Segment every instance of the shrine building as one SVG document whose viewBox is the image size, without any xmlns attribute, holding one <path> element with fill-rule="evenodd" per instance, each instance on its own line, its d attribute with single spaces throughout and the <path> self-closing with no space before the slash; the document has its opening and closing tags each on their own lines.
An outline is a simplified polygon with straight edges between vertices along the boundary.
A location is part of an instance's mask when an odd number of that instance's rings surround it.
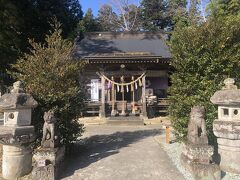
<svg viewBox="0 0 240 180">
<path fill-rule="evenodd" d="M 167 45 L 166 46 L 167 35 L 161 32 L 152 33 L 148 32 L 130 33 L 96 32 L 96 33 L 87 33 L 82 41 L 77 42 L 75 54 L 78 59 L 85 62 L 85 70 L 82 75 L 88 87 L 88 96 L 86 116 L 95 114 L 105 118 L 129 116 L 138 117 L 141 119 L 155 117 L 162 113 L 166 113 L 167 101 L 167 92 L 169 85 L 169 78 L 171 54 Z"/>
</svg>

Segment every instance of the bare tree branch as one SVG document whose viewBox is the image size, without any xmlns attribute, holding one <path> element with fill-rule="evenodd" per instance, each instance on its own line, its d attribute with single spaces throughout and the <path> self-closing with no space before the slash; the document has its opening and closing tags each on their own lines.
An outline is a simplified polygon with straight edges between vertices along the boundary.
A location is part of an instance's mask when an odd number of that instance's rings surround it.
<svg viewBox="0 0 240 180">
<path fill-rule="evenodd" d="M 115 10 L 117 10 L 118 20 L 120 22 L 116 23 L 121 27 L 123 31 L 131 31 L 134 27 L 136 25 L 137 15 L 138 14 L 137 5 L 135 9 L 134 8 L 130 8 L 131 4 L 130 4 L 129 0 L 111 0 L 110 3 L 112 7 L 114 7 Z M 131 17 L 131 13 L 133 13 L 134 12 L 133 20 Z"/>
</svg>

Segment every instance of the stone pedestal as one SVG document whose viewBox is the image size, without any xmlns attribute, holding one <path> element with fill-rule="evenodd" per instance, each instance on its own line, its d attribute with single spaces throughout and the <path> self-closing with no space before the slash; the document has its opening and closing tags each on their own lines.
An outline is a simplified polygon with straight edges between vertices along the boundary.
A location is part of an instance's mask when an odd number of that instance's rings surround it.
<svg viewBox="0 0 240 180">
<path fill-rule="evenodd" d="M 2 166 L 2 174 L 5 179 L 14 179 L 17 177 L 21 177 L 30 173 L 32 169 L 32 152 L 31 148 L 27 147 L 17 147 L 13 146 L 3 145 L 3 149 Z"/>
<path fill-rule="evenodd" d="M 208 164 L 212 160 L 212 156 L 214 152 L 214 151 L 213 147 L 205 144 L 195 144 L 187 142 L 183 143 L 183 149 L 182 154 L 184 154 L 188 159 L 197 163 Z"/>
<path fill-rule="evenodd" d="M 118 115 L 123 116 L 127 116 L 127 113 L 126 112 L 122 112 Z"/>
<path fill-rule="evenodd" d="M 223 171 L 228 172 L 240 174 L 240 140 L 230 140 L 226 139 L 218 138 L 218 151 L 221 156 L 220 166 Z"/>
<path fill-rule="evenodd" d="M 215 120 L 213 125 L 213 129 L 214 133 L 218 138 L 217 140 L 218 144 L 218 152 L 220 155 L 220 167 L 223 171 L 238 174 L 240 174 L 240 125 L 240 121 L 225 121 Z"/>
<path fill-rule="evenodd" d="M 193 161 L 190 161 L 187 156 L 186 156 L 182 154 L 181 157 L 181 162 L 188 171 L 193 175 L 195 180 L 221 180 L 221 172 L 218 165 L 214 164 L 205 164 L 197 163 Z"/>
<path fill-rule="evenodd" d="M 38 179 L 45 180 L 56 180 L 59 175 L 59 171 L 61 168 L 62 162 L 64 158 L 65 148 L 63 145 L 62 147 L 54 148 L 55 149 L 49 148 L 41 148 L 35 151 L 33 158 L 34 160 L 34 168 L 32 172 L 32 178 L 35 180 L 40 180 Z"/>
<path fill-rule="evenodd" d="M 221 178 L 221 173 L 220 169 L 218 165 L 212 163 L 212 156 L 214 153 L 214 149 L 212 146 L 208 145 L 208 139 L 206 129 L 206 125 L 204 117 L 205 117 L 205 108 L 201 106 L 194 106 L 191 110 L 189 123 L 188 125 L 188 129 L 187 140 L 183 145 L 183 150 L 181 156 L 181 162 L 186 169 L 194 176 L 194 179 L 199 180 L 220 180 Z"/>
<path fill-rule="evenodd" d="M 34 130 L 34 126 L 12 127 L 4 126 L 0 126 L 0 143 L 3 144 L 2 168 L 2 174 L 4 179 L 11 179 L 9 180 L 15 179 L 21 177 L 30 173 L 32 169 L 32 150 L 29 146 L 31 142 L 35 141 Z"/>
<path fill-rule="evenodd" d="M 114 117 L 118 115 L 118 114 L 117 110 L 112 110 L 111 112 L 111 116 Z"/>
<path fill-rule="evenodd" d="M 181 162 L 186 169 L 193 175 L 196 180 L 220 180 L 221 178 L 221 172 L 219 166 L 211 163 L 212 157 L 214 151 L 212 146 L 201 144 L 203 145 L 198 145 L 190 143 L 184 143 L 183 146 L 183 151 L 181 155 Z"/>
</svg>

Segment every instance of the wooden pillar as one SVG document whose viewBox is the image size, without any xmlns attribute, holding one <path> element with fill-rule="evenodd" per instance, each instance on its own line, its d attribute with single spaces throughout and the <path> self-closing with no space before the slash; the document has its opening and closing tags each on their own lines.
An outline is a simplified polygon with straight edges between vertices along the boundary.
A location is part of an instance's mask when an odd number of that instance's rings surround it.
<svg viewBox="0 0 240 180">
<path fill-rule="evenodd" d="M 146 118 L 147 119 L 148 118 L 147 114 L 147 110 L 146 97 L 146 75 L 144 75 L 142 79 L 142 114 L 141 114 L 144 119 Z"/>
<path fill-rule="evenodd" d="M 109 103 L 111 100 L 111 98 L 110 93 L 111 95 L 110 91 L 112 90 L 108 89 L 107 92 L 108 99 L 107 97 L 108 101 Z"/>
<path fill-rule="evenodd" d="M 135 88 L 131 89 L 132 91 L 132 114 L 135 115 L 136 114 L 135 107 Z M 132 81 L 134 81 L 134 76 L 132 76 Z M 133 86 L 134 86 L 134 85 L 133 84 Z"/>
<path fill-rule="evenodd" d="M 111 87 L 112 85 L 111 90 L 111 99 L 112 107 L 111 116 L 116 116 L 118 114 L 116 109 L 115 108 L 115 101 L 116 103 L 115 95 L 116 97 L 115 92 L 115 86 L 112 82 L 112 84 Z M 114 81 L 114 77 L 113 76 L 111 80 Z"/>
<path fill-rule="evenodd" d="M 126 110 L 125 104 L 124 91 L 124 86 L 123 85 L 124 81 L 124 77 L 122 75 L 121 79 L 121 83 L 122 83 L 121 87 L 122 99 L 122 109 L 120 115 L 125 116 L 126 115 L 125 108 Z"/>
<path fill-rule="evenodd" d="M 101 92 L 101 105 L 100 112 L 99 116 L 102 118 L 105 118 L 106 116 L 106 109 L 105 94 L 105 81 L 104 77 L 101 76 L 101 89 L 102 87 Z"/>
<path fill-rule="evenodd" d="M 168 126 L 166 126 L 166 131 L 165 129 L 166 135 L 166 143 L 169 144 L 170 144 L 171 140 L 170 139 L 170 127 Z"/>
</svg>

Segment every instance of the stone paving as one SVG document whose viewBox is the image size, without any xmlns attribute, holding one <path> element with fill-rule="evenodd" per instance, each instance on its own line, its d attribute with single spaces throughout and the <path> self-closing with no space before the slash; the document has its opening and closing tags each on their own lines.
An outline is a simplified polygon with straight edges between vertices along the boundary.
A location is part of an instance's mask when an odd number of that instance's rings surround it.
<svg viewBox="0 0 240 180">
<path fill-rule="evenodd" d="M 171 161 L 161 145 L 156 141 L 156 137 L 163 136 L 164 130 L 161 130 L 161 126 L 115 126 L 102 125 L 98 126 L 87 126 L 83 137 L 81 143 L 78 144 L 78 150 L 76 153 L 72 153 L 65 161 L 64 171 L 62 173 L 61 179 L 68 180 L 70 179 L 75 180 L 124 180 L 144 180 L 148 179 L 153 180 L 180 180 L 184 179 L 183 175 L 178 170 Z"/>
</svg>

